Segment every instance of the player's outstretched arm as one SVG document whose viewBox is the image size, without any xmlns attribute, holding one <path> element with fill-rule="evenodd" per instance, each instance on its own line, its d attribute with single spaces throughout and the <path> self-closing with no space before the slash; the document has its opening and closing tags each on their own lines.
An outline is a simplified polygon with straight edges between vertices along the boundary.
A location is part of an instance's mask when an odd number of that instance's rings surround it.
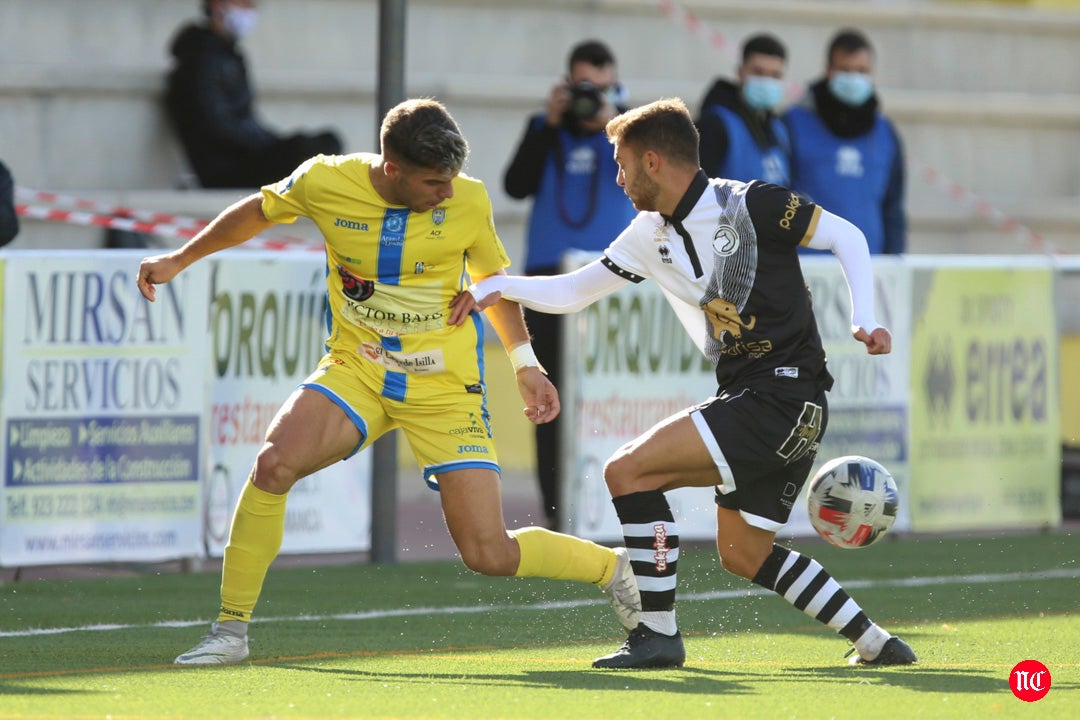
<svg viewBox="0 0 1080 720">
<path fill-rule="evenodd" d="M 169 282 L 184 269 L 198 260 L 217 251 L 238 245 L 265 230 L 273 224 L 266 218 L 261 209 L 262 193 L 254 193 L 233 204 L 220 213 L 212 222 L 181 247 L 171 252 L 146 258 L 140 264 L 137 279 L 137 286 L 143 296 L 153 302 L 156 295 L 155 285 Z"/>
<path fill-rule="evenodd" d="M 603 265 L 599 259 L 572 272 L 550 276 L 512 276 L 502 273 L 478 280 L 466 291 L 473 297 L 476 308 L 481 309 L 488 307 L 494 299 L 501 298 L 514 301 L 533 310 L 550 314 L 567 314 L 579 311 L 603 297 L 614 292 L 629 282 L 615 274 Z"/>
</svg>

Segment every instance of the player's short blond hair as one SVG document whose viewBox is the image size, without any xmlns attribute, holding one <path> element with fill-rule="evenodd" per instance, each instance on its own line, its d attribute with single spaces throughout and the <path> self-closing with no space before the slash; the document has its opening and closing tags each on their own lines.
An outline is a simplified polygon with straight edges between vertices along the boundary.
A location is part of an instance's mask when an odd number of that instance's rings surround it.
<svg viewBox="0 0 1080 720">
<path fill-rule="evenodd" d="M 665 98 L 630 110 L 610 120 L 604 128 L 609 140 L 614 144 L 629 146 L 640 152 L 654 150 L 671 161 L 696 167 L 700 165 L 698 152 L 699 134 L 684 102 L 678 98 Z"/>
</svg>

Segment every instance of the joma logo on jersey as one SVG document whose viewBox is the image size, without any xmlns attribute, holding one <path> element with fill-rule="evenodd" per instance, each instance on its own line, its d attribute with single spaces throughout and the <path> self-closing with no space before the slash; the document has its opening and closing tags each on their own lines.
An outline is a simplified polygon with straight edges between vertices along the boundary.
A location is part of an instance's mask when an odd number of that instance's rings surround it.
<svg viewBox="0 0 1080 720">
<path fill-rule="evenodd" d="M 482 445 L 459 445 L 458 450 L 458 454 L 475 453 L 488 454 L 488 450 L 486 446 Z"/>
<path fill-rule="evenodd" d="M 356 221 L 348 220 L 341 218 L 335 218 L 334 222 L 334 226 L 350 230 L 362 231 L 365 232 L 369 230 L 369 225 L 366 223 L 361 223 Z"/>
<path fill-rule="evenodd" d="M 786 230 L 791 230 L 791 222 L 794 218 L 798 209 L 802 204 L 801 200 L 795 193 L 791 193 L 787 202 L 783 216 L 779 221 L 779 226 Z"/>
</svg>

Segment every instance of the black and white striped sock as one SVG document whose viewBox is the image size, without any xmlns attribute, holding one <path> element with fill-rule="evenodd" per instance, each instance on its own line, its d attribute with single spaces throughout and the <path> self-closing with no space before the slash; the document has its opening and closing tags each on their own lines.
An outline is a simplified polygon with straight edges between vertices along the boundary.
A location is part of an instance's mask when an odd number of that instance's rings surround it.
<svg viewBox="0 0 1080 720">
<path fill-rule="evenodd" d="M 677 581 L 677 563 L 679 555 L 678 529 L 663 491 L 647 491 L 620 496 L 612 500 L 621 524 L 630 561 L 640 590 L 642 605 L 642 621 L 647 627 L 666 635 L 673 635 L 677 630 L 674 609 Z"/>
<path fill-rule="evenodd" d="M 860 607 L 816 560 L 775 544 L 772 551 L 752 581 L 775 592 L 805 614 L 818 620 L 853 642 L 863 657 L 874 658 L 890 635 L 869 619 Z"/>
</svg>

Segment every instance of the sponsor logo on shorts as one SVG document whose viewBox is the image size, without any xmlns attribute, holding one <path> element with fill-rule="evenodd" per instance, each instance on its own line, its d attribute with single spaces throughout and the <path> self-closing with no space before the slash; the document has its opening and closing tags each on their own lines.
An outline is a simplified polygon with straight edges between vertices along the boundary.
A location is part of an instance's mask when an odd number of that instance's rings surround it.
<svg viewBox="0 0 1080 720">
<path fill-rule="evenodd" d="M 477 426 L 471 426 L 467 427 L 462 427 L 452 428 L 448 433 L 452 435 L 467 435 L 486 436 L 487 432 L 483 427 Z"/>
</svg>

